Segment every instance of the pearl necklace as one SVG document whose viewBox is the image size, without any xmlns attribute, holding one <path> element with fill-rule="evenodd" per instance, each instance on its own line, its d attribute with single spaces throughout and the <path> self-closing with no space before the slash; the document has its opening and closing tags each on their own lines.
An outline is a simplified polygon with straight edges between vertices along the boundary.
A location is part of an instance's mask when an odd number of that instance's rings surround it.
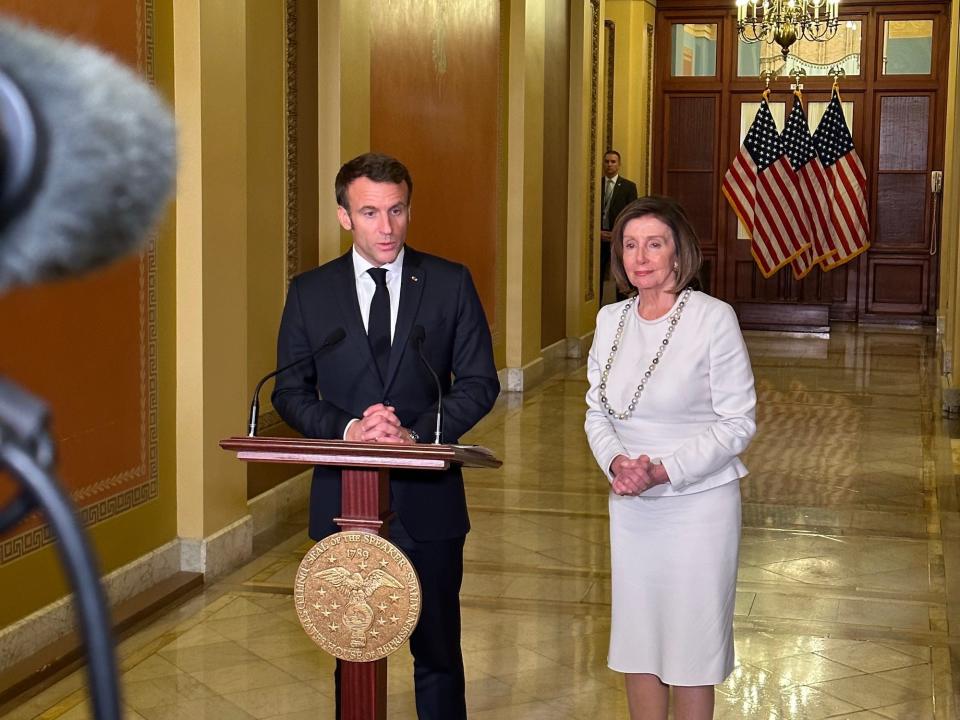
<svg viewBox="0 0 960 720">
<path fill-rule="evenodd" d="M 635 297 L 628 301 L 624 307 L 619 320 L 618 326 L 609 357 L 606 363 L 601 377 L 600 390 L 600 402 L 609 414 L 619 420 L 626 420 L 631 416 L 641 396 L 647 382 L 657 367 L 676 328 L 683 310 L 692 292 L 692 288 L 686 288 L 675 310 L 669 317 L 669 325 L 665 336 L 657 350 L 655 356 L 636 389 L 627 410 L 619 413 L 611 407 L 606 396 L 607 382 L 622 336 L 627 315 L 634 304 Z"/>
</svg>

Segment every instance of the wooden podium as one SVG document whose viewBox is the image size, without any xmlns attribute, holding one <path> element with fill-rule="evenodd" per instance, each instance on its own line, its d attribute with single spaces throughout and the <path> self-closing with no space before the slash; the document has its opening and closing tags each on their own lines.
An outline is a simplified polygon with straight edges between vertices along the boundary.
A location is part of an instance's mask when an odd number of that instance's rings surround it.
<svg viewBox="0 0 960 720">
<path fill-rule="evenodd" d="M 342 531 L 361 531 L 386 536 L 389 517 L 389 469 L 394 468 L 425 470 L 443 470 L 454 464 L 470 467 L 498 468 L 502 463 L 490 451 L 479 446 L 419 444 L 413 445 L 396 445 L 373 443 L 351 443 L 346 441 L 255 437 L 240 436 L 222 440 L 219 445 L 226 450 L 236 452 L 238 459 L 251 462 L 285 463 L 309 465 L 324 465 L 341 467 L 342 488 L 341 515 L 336 521 Z M 341 720 L 386 720 L 386 674 L 387 662 L 385 658 L 374 662 L 362 663 L 341 661 Z"/>
</svg>

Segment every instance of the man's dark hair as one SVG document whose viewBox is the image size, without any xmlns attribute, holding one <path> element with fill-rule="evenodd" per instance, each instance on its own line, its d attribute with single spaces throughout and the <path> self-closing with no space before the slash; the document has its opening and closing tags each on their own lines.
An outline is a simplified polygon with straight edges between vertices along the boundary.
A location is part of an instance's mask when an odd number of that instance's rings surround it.
<svg viewBox="0 0 960 720">
<path fill-rule="evenodd" d="M 608 149 L 604 154 L 604 158 L 608 155 L 613 154 L 617 156 L 618 160 L 618 161 L 622 160 L 621 155 L 618 150 L 612 149 Z"/>
<path fill-rule="evenodd" d="M 392 156 L 376 153 L 365 153 L 350 160 L 341 167 L 335 179 L 335 192 L 338 205 L 349 211 L 349 202 L 347 196 L 347 187 L 358 178 L 364 177 L 374 182 L 399 184 L 405 181 L 407 189 L 407 202 L 409 206 L 412 196 L 413 186 L 412 179 L 408 170 L 401 162 Z"/>
</svg>

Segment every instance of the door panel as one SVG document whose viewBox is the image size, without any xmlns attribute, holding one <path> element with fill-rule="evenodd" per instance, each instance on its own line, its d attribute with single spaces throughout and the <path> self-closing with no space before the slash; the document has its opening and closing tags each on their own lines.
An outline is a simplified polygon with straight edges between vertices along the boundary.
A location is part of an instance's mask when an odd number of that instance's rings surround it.
<svg viewBox="0 0 960 720">
<path fill-rule="evenodd" d="M 928 193 L 927 174 L 923 173 L 877 173 L 877 197 L 875 206 L 877 219 L 874 235 L 874 251 L 883 250 L 923 249 L 927 247 L 925 229 L 926 205 Z"/>
<path fill-rule="evenodd" d="M 670 99 L 669 115 L 671 120 L 669 138 L 671 168 L 714 171 L 715 145 L 713 141 L 716 135 L 717 103 L 715 97 L 687 97 L 681 96 Z M 695 142 L 690 141 L 695 138 Z"/>
<path fill-rule="evenodd" d="M 868 260 L 869 275 L 866 312 L 880 314 L 897 314 L 920 315 L 929 312 L 928 304 L 930 265 L 929 258 L 882 256 L 870 256 Z"/>
<path fill-rule="evenodd" d="M 829 305 L 831 319 L 847 320 L 855 316 L 857 279 L 860 265 L 857 259 L 828 273 L 816 268 L 801 280 L 796 279 L 789 268 L 785 268 L 769 279 L 764 279 L 752 258 L 751 244 L 725 199 L 721 199 L 723 212 L 727 214 L 725 248 L 731 268 L 727 299 L 734 303 L 781 301 L 785 302 Z M 735 122 L 730 125 L 728 142 L 729 147 L 738 149 L 758 107 L 756 95 L 734 95 L 732 116 Z M 859 121 L 862 111 L 863 95 L 856 93 L 845 93 L 843 98 L 848 124 L 854 117 Z M 783 93 L 771 95 L 770 107 L 778 128 L 782 130 L 788 106 Z M 830 94 L 821 91 L 804 94 L 805 105 L 821 108 L 817 118 L 829 100 Z M 854 122 L 852 129 L 856 145 L 861 134 L 860 123 Z"/>
<path fill-rule="evenodd" d="M 683 204 L 688 213 L 702 244 L 706 247 L 714 247 L 716 243 L 715 225 L 716 211 L 715 207 L 717 179 L 716 164 L 718 103 L 716 97 L 681 96 L 668 99 L 668 109 L 667 162 L 664 167 L 663 192 L 674 197 Z M 691 138 L 697 138 L 697 142 L 691 142 Z"/>
<path fill-rule="evenodd" d="M 878 171 L 904 170 L 925 170 L 927 163 L 930 99 L 926 96 L 882 96 L 880 100 L 880 117 Z"/>
<path fill-rule="evenodd" d="M 718 181 L 714 172 L 682 171 L 668 171 L 667 176 L 668 195 L 677 199 L 685 209 L 704 248 L 715 247 L 716 243 L 714 238 L 715 194 L 714 190 Z"/>
<path fill-rule="evenodd" d="M 874 234 L 876 252 L 924 251 L 928 244 L 928 174 L 931 169 L 930 136 L 930 119 L 933 100 L 930 94 L 884 95 L 878 96 L 878 138 L 875 208 L 876 226 Z"/>
<path fill-rule="evenodd" d="M 930 192 L 930 171 L 942 168 L 945 119 L 945 70 L 949 62 L 949 5 L 946 1 L 861 2 L 841 8 L 841 22 L 859 22 L 859 48 L 853 40 L 840 60 L 825 52 L 824 63 L 845 61 L 858 54 L 859 74 L 841 78 L 840 92 L 854 144 L 866 172 L 871 248 L 828 273 L 816 268 L 799 281 L 787 267 L 765 280 L 753 261 L 749 239 L 738 233 L 738 220 L 720 191 L 721 179 L 741 146 L 742 137 L 754 114 L 764 82 L 756 78 L 738 75 L 736 16 L 730 0 L 659 0 L 657 4 L 658 44 L 667 51 L 670 47 L 669 28 L 677 24 L 717 24 L 716 78 L 671 76 L 668 51 L 655 69 L 654 97 L 653 190 L 677 197 L 689 211 L 712 263 L 709 274 L 714 294 L 736 305 L 750 306 L 750 317 L 760 317 L 764 305 L 772 306 L 771 315 L 786 318 L 794 307 L 797 319 L 811 316 L 801 305 L 828 306 L 830 320 L 933 323 L 936 310 L 938 258 L 929 254 L 933 209 Z M 813 131 L 831 97 L 832 78 L 815 71 L 803 79 L 803 99 Z M 791 101 L 790 78 L 780 77 L 771 82 L 771 110 L 780 128 Z"/>
</svg>

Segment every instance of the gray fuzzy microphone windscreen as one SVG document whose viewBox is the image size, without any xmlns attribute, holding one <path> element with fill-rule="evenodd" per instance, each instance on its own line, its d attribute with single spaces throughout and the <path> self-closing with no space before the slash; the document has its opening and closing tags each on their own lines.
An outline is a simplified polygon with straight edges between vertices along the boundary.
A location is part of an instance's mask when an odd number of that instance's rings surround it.
<svg viewBox="0 0 960 720">
<path fill-rule="evenodd" d="M 176 172 L 176 136 L 173 118 L 165 102 L 142 78 L 102 51 L 0 18 L 0 77 L 0 120 L 0 204 L 0 246 L 0 292 L 15 286 L 80 274 L 141 249 L 170 196 Z"/>
</svg>

